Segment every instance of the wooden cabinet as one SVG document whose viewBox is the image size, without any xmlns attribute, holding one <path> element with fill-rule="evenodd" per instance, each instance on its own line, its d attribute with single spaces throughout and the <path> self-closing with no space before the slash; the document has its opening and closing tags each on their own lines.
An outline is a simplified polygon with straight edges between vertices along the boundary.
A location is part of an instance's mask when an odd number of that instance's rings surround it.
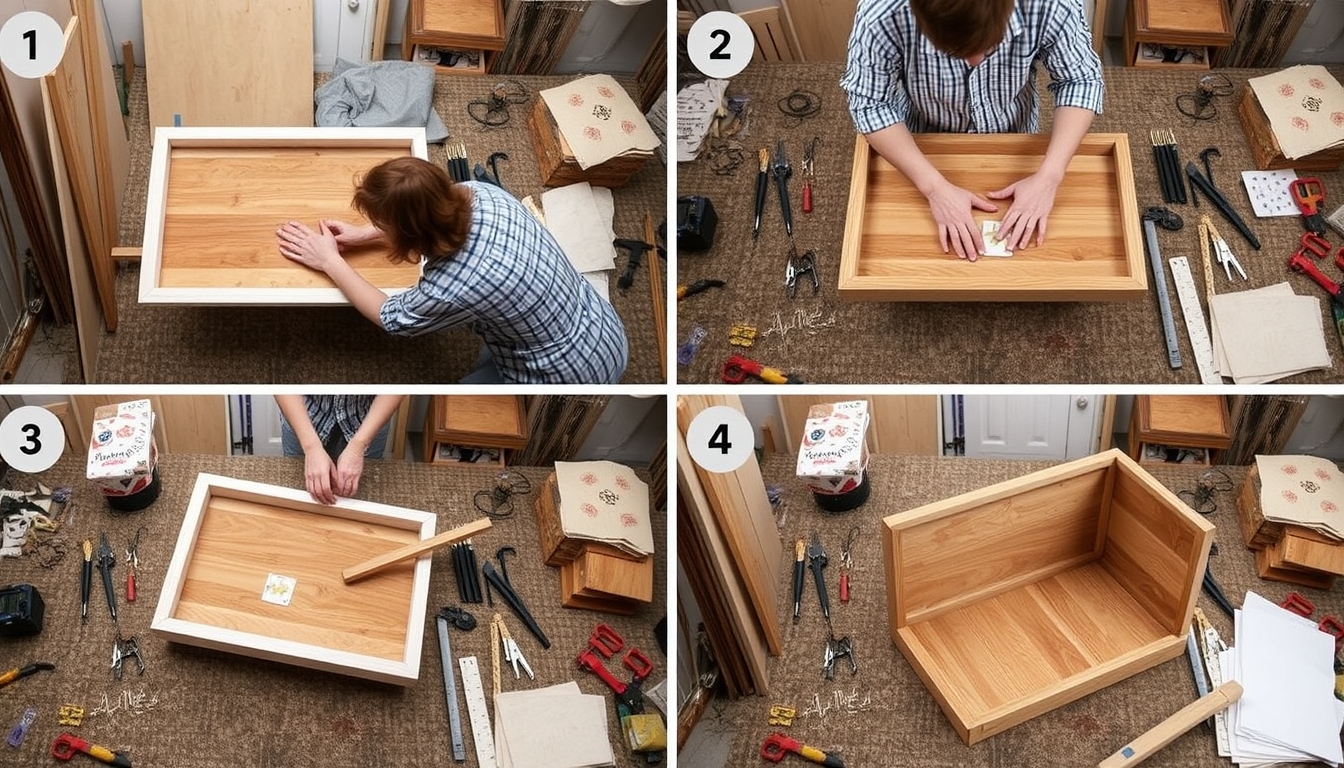
<svg viewBox="0 0 1344 768">
<path fill-rule="evenodd" d="M 450 464 L 458 462 L 445 458 L 445 451 L 451 447 L 459 447 L 497 450 L 499 454 L 499 466 L 507 464 L 508 452 L 521 449 L 527 445 L 528 437 L 527 415 L 523 396 L 504 395 L 443 395 L 433 397 L 427 412 L 424 433 L 424 456 L 426 462 Z"/>
<path fill-rule="evenodd" d="M 424 61 L 424 49 L 434 49 L 458 52 L 467 61 L 474 59 L 474 65 L 436 65 L 436 71 L 441 74 L 482 75 L 487 73 L 489 57 L 504 48 L 504 20 L 502 0 L 411 0 L 406 16 L 406 23 L 402 41 L 402 56 L 406 61 Z"/>
<path fill-rule="evenodd" d="M 1206 464 L 1214 462 L 1213 452 L 1228 449 L 1232 441 L 1230 417 L 1226 402 L 1221 395 L 1139 395 L 1135 400 L 1131 416 L 1128 438 L 1129 455 L 1137 461 L 1145 461 L 1148 446 L 1161 446 L 1195 451 L 1204 454 Z"/>
<path fill-rule="evenodd" d="M 1229 45 L 1234 38 L 1227 4 L 1222 0 L 1131 0 L 1127 6 L 1124 33 L 1124 49 L 1127 65 L 1145 67 L 1208 70 L 1211 49 Z M 1169 62 L 1147 58 L 1140 49 L 1146 44 L 1199 51 L 1203 57 L 1191 61 Z"/>
</svg>

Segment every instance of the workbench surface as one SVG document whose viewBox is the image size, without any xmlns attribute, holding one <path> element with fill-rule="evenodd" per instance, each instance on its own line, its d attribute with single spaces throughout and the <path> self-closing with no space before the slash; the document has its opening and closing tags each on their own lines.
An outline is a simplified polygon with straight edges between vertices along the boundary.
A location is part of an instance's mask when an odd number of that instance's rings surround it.
<svg viewBox="0 0 1344 768">
<path fill-rule="evenodd" d="M 434 615 L 442 606 L 459 604 L 448 550 L 434 554 L 419 682 L 405 688 L 167 642 L 148 629 L 197 473 L 207 472 L 302 489 L 302 459 L 181 455 L 160 456 L 163 495 L 140 513 L 112 514 L 94 486 L 83 480 L 83 456 L 66 458 L 39 478 L 49 486 L 74 485 L 74 522 L 62 533 L 70 551 L 57 566 L 44 570 L 33 557 L 0 560 L 0 583 L 34 584 L 46 602 L 45 630 L 36 637 L 3 640 L 5 670 L 37 660 L 55 662 L 57 669 L 27 677 L 0 690 L 0 723 L 7 732 L 28 706 L 40 713 L 21 750 L 2 747 L 15 765 L 46 765 L 52 740 L 63 730 L 97 744 L 128 752 L 136 768 L 222 768 L 476 765 L 464 700 L 459 696 L 469 760 L 461 765 L 452 761 Z M 453 656 L 477 655 L 487 690 L 490 684 L 489 615 L 499 610 L 537 677 L 516 682 L 504 664 L 503 691 L 539 688 L 575 679 L 584 693 L 611 696 L 597 676 L 576 669 L 574 660 L 597 622 L 606 622 L 656 664 L 650 684 L 668 675 L 652 627 L 666 613 L 666 559 L 662 548 L 655 556 L 655 601 L 631 618 L 561 608 L 559 570 L 542 565 L 531 502 L 551 468 L 517 467 L 532 482 L 533 494 L 515 501 L 515 514 L 474 539 L 478 558 L 492 557 L 501 546 L 515 546 L 519 555 L 507 557 L 509 577 L 553 644 L 545 652 L 507 606 L 466 605 L 479 623 L 470 633 L 452 629 Z M 490 487 L 497 470 L 487 467 L 448 468 L 390 460 L 366 462 L 358 498 L 436 512 L 439 532 L 480 516 L 471 504 L 474 492 Z M 80 543 L 106 530 L 117 559 L 113 574 L 123 635 L 137 635 L 147 670 L 137 677 L 132 663 L 121 681 L 114 680 L 108 667 L 115 633 L 96 568 L 87 624 L 79 624 Z M 125 603 L 125 546 L 141 528 L 137 601 Z M 83 706 L 88 714 L 78 729 L 58 726 L 56 709 L 65 703 Z M 610 703 L 608 729 L 619 767 L 639 765 L 622 746 Z M 660 549 L 666 540 L 666 515 L 655 511 L 655 535 Z M 12 488 L 31 489 L 28 476 L 11 476 Z M 616 659 L 607 666 L 621 677 L 628 674 Z"/>
<path fill-rule="evenodd" d="M 870 500 L 851 514 L 822 513 L 805 486 L 794 477 L 795 457 L 777 453 L 761 465 L 766 484 L 782 486 L 786 518 L 780 534 L 786 544 L 783 572 L 792 574 L 793 541 L 819 532 L 830 564 L 825 570 L 835 634 L 852 638 L 859 672 L 851 677 L 846 661 L 838 662 L 834 682 L 822 680 L 821 670 L 826 634 L 810 572 L 805 579 L 800 623 L 792 624 L 792 582 L 778 584 L 775 603 L 784 633 L 784 654 L 771 660 L 769 694 L 710 706 L 722 708 L 721 722 L 737 734 L 725 766 L 756 765 L 762 741 L 775 729 L 824 751 L 842 750 L 846 766 L 1024 768 L 1092 766 L 1197 697 L 1187 656 L 1183 655 L 967 748 L 889 636 L 880 527 L 883 517 L 1050 467 L 1050 462 L 874 455 L 868 467 L 872 488 Z M 1210 558 L 1210 569 L 1233 605 L 1240 606 L 1248 588 L 1277 603 L 1290 591 L 1290 586 L 1257 578 L 1252 553 L 1240 543 L 1233 490 L 1216 494 L 1217 510 L 1207 518 L 1215 525 L 1218 554 Z M 1201 727 L 1177 739 L 1145 763 L 1154 768 L 1226 767 L 1227 759 L 1217 757 L 1213 733 Z M 1157 480 L 1174 491 L 1191 488 L 1207 467 L 1174 465 L 1148 469 Z M 853 526 L 861 528 L 853 549 L 849 604 L 841 604 L 836 596 L 842 543 Z M 1344 616 L 1344 597 L 1340 593 L 1298 588 L 1316 607 L 1318 615 Z M 1197 604 L 1230 644 L 1232 621 L 1201 591 Z M 767 725 L 767 711 L 773 703 L 794 706 L 799 716 L 787 730 Z M 1246 467 L 1219 467 L 1239 485 Z"/>
<path fill-rule="evenodd" d="M 736 352 L 814 383 L 1200 383 L 1173 286 L 1170 294 L 1185 366 L 1175 371 L 1169 366 L 1154 292 L 1134 303 L 851 303 L 840 300 L 837 289 L 855 133 L 839 83 L 844 63 L 754 63 L 732 81 L 727 94 L 752 97 L 746 135 L 737 136 L 746 161 L 731 175 L 715 175 L 704 158 L 678 164 L 677 193 L 710 197 L 719 217 L 714 249 L 704 253 L 678 253 L 678 284 L 709 278 L 725 279 L 729 285 L 685 299 L 677 305 L 677 344 L 684 342 L 695 325 L 709 333 L 692 366 L 677 368 L 681 383 L 715 383 L 724 360 Z M 1186 220 L 1182 231 L 1157 230 L 1163 257 L 1189 256 L 1206 315 L 1197 231 L 1200 215 L 1208 213 L 1251 279 L 1230 285 L 1215 264 L 1218 294 L 1288 281 L 1298 295 L 1319 296 L 1333 368 L 1283 380 L 1296 383 L 1344 382 L 1344 347 L 1334 331 L 1325 292 L 1306 276 L 1288 272 L 1286 264 L 1304 230 L 1300 217 L 1255 219 L 1239 173 L 1255 167 L 1235 108 L 1247 78 L 1277 70 L 1223 70 L 1238 88 L 1232 96 L 1215 97 L 1216 118 L 1198 121 L 1177 112 L 1176 95 L 1194 91 L 1200 73 L 1107 68 L 1104 112 L 1093 124 L 1092 131 L 1128 133 L 1139 208 L 1163 204 L 1149 138 L 1150 129 L 1172 129 L 1183 161 L 1195 161 L 1204 147 L 1217 147 L 1222 156 L 1210 159 L 1215 186 L 1231 201 L 1264 245 L 1257 252 L 1207 203 L 1169 206 Z M 770 181 L 759 239 L 751 239 L 758 148 L 774 146 L 782 138 L 793 172 L 789 187 L 797 251 L 815 250 L 821 289 L 815 297 L 809 282 L 790 300 L 784 286 L 788 247 L 774 181 Z M 821 112 L 805 120 L 784 116 L 775 105 L 798 87 L 820 96 Z M 803 144 L 818 136 L 813 214 L 801 213 Z M 1344 172 L 1314 172 L 1327 187 L 1326 213 L 1344 203 Z M 759 332 L 756 345 L 748 350 L 728 345 L 729 329 L 736 324 L 755 325 Z M 1043 75 L 1040 84 L 1043 128 L 1049 128 L 1051 104 Z M 1328 261 L 1322 271 L 1338 281 L 1344 274 Z M 968 281 L 975 278 L 977 264 L 964 264 Z M 1342 237 L 1332 231 L 1326 236 L 1338 247 Z M 1330 71 L 1344 80 L 1344 66 Z"/>
</svg>

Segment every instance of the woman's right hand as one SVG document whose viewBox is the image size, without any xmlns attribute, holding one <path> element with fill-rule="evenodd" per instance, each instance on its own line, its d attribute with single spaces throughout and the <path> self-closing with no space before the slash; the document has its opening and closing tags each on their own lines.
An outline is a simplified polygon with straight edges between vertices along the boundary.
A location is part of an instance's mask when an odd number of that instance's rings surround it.
<svg viewBox="0 0 1344 768">
<path fill-rule="evenodd" d="M 336 501 L 336 494 L 334 490 L 332 481 L 335 465 L 325 450 L 320 448 L 305 453 L 305 482 L 307 490 L 320 504 L 333 505 Z"/>
<path fill-rule="evenodd" d="M 940 244 L 944 253 L 948 252 L 950 244 L 960 258 L 976 261 L 984 246 L 982 233 L 976 225 L 971 213 L 974 209 L 990 212 L 998 211 L 998 206 L 986 199 L 944 180 L 928 196 L 931 213 L 938 226 Z"/>
<path fill-rule="evenodd" d="M 366 245 L 381 239 L 382 234 L 373 224 L 357 225 L 339 220 L 325 220 L 324 223 L 330 232 L 335 236 L 338 248 L 342 251 L 355 247 Z"/>
</svg>

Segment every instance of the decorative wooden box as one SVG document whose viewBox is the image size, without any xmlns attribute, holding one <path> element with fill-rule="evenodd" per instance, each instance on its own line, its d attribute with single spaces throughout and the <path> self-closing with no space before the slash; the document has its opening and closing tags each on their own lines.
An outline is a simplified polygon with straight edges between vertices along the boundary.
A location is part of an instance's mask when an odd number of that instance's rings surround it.
<svg viewBox="0 0 1344 768">
<path fill-rule="evenodd" d="M 869 301 L 1131 301 L 1147 297 L 1147 273 L 1127 135 L 1123 134 L 1088 134 L 1070 163 L 1057 194 L 1045 245 L 1017 251 L 1010 257 L 982 257 L 975 263 L 941 252 L 936 225 L 923 195 L 895 168 L 876 154 L 862 135 L 857 136 L 840 269 L 839 292 L 844 299 Z M 1022 134 L 919 134 L 914 138 L 926 156 L 953 184 L 981 193 L 998 190 L 1035 172 L 1045 152 L 1049 136 Z M 998 213 L 975 212 L 976 221 L 1002 220 L 1010 201 L 999 201 Z"/>
<path fill-rule="evenodd" d="M 556 187 L 585 181 L 592 185 L 613 188 L 624 187 L 638 171 L 654 156 L 652 151 L 631 151 L 586 169 L 581 168 L 568 143 L 561 134 L 543 99 L 537 96 L 533 109 L 528 118 L 529 131 L 537 157 L 542 185 Z"/>
<path fill-rule="evenodd" d="M 304 491 L 201 473 L 197 480 L 167 572 L 151 628 L 178 642 L 399 685 L 413 685 L 418 678 L 431 566 L 430 554 L 394 566 L 354 584 L 344 583 L 342 569 L 433 535 L 437 517 L 430 513 L 346 498 L 331 507 L 317 503 Z M 272 574 L 295 579 L 287 606 L 262 599 Z"/>
<path fill-rule="evenodd" d="M 1215 529 L 1119 450 L 1113 450 L 885 518 L 883 537 L 891 636 L 964 740 L 970 745 L 1181 654 Z"/>
<path fill-rule="evenodd" d="M 288 260 L 279 253 L 276 229 L 287 220 L 300 220 L 316 229 L 319 219 L 332 218 L 364 223 L 350 205 L 357 176 L 380 162 L 399 156 L 427 157 L 424 128 L 163 128 L 156 131 L 151 167 L 141 263 L 139 301 L 146 303 L 237 305 L 349 304 L 342 293 L 325 275 Z M 346 260 L 375 285 L 390 295 L 406 290 L 420 278 L 420 265 L 388 262 L 385 248 L 371 247 L 349 253 Z"/>
</svg>

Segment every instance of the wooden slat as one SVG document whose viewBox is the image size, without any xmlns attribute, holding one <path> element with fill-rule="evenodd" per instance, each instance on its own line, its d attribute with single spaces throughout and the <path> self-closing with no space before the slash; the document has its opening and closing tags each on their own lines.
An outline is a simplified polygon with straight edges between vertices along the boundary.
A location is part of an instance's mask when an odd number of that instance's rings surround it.
<svg viewBox="0 0 1344 768">
<path fill-rule="evenodd" d="M 115 330 L 117 314 L 114 276 L 110 259 L 110 246 L 95 158 L 101 151 L 94 125 L 102 125 L 89 111 L 90 98 L 79 29 L 81 19 L 72 16 L 65 29 L 64 54 L 59 65 L 43 79 L 44 95 L 49 96 L 65 163 L 67 180 L 73 195 L 79 228 L 82 232 L 85 252 L 96 287 L 103 320 L 110 330 Z M 92 327 L 97 328 L 97 314 L 92 319 Z"/>
<path fill-rule="evenodd" d="M 437 549 L 467 538 L 491 528 L 493 524 L 489 518 L 481 518 L 471 522 L 434 536 L 378 555 L 345 568 L 341 573 L 343 579 L 346 584 L 351 584 L 387 570 L 400 563 L 413 559 Z"/>
<path fill-rule="evenodd" d="M 756 61 L 776 62 L 781 61 L 797 61 L 799 57 L 788 37 L 786 26 L 780 17 L 779 7 L 767 7 L 738 13 L 739 17 L 751 28 L 755 41 Z"/>
<path fill-rule="evenodd" d="M 184 126 L 312 126 L 314 117 L 313 94 L 313 0 L 141 0 L 151 134 L 158 126 L 172 126 L 176 115 Z"/>
<path fill-rule="evenodd" d="M 644 223 L 645 241 L 650 247 L 647 257 L 649 272 L 653 322 L 658 351 L 658 358 L 662 379 L 667 380 L 667 355 L 665 294 L 661 261 L 657 251 L 657 242 L 651 215 L 645 214 Z"/>
<path fill-rule="evenodd" d="M 802 61 L 845 61 L 848 39 L 854 23 L 857 0 L 781 0 L 781 5 L 796 41 L 795 49 L 800 52 Z"/>
<path fill-rule="evenodd" d="M 783 551 L 757 461 L 753 454 L 733 473 L 711 473 L 697 466 L 696 471 L 716 520 L 746 586 L 771 655 L 778 655 L 782 649 L 782 638 L 775 596 L 780 583 Z M 678 399 L 678 417 L 680 430 L 683 435 L 696 414 L 711 406 L 724 405 L 742 410 L 740 400 L 735 396 L 687 395 Z"/>
<path fill-rule="evenodd" d="M 790 452 L 798 453 L 808 409 L 814 404 L 831 403 L 849 400 L 866 400 L 869 404 L 870 423 L 865 437 L 870 453 L 892 453 L 933 456 L 940 455 L 940 443 L 937 429 L 938 395 L 877 395 L 873 396 L 799 395 L 779 395 L 778 400 L 784 423 L 784 437 Z"/>
</svg>

